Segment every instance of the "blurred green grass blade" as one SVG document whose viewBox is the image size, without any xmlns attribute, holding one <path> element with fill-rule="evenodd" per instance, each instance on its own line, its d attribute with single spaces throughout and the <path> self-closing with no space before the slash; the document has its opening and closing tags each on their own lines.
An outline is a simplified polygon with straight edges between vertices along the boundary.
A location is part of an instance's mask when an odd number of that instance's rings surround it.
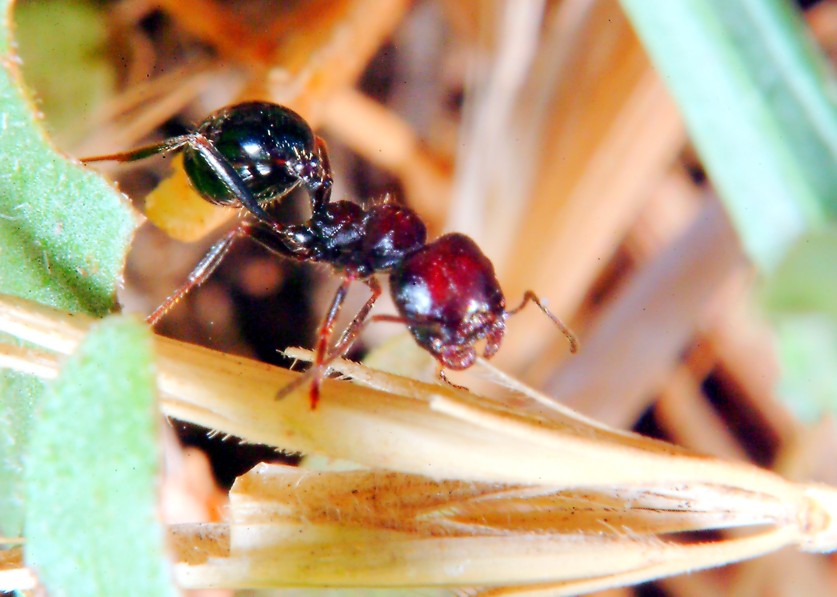
<svg viewBox="0 0 837 597">
<path fill-rule="evenodd" d="M 151 337 L 147 327 L 134 319 L 114 315 L 96 325 L 78 350 L 66 363 L 58 379 L 45 394 L 34 421 L 25 474 L 27 499 L 25 552 L 27 564 L 35 569 L 51 596 L 175 595 L 164 555 L 164 534 L 162 525 L 156 520 L 159 459 L 157 436 L 161 423 L 156 406 Z"/>
<path fill-rule="evenodd" d="M 712 180 L 726 204 L 750 257 L 762 270 L 771 271 L 800 236 L 837 215 L 837 112 L 832 102 L 836 85 L 824 61 L 808 37 L 798 14 L 787 0 L 679 0 L 665 3 L 645 0 L 620 0 L 634 26 L 682 111 L 691 136 Z"/>
<path fill-rule="evenodd" d="M 814 422 L 825 412 L 837 413 L 837 303 L 834 299 L 837 294 L 837 273 L 834 266 L 837 261 L 837 227 L 831 227 L 806 236 L 796 244 L 776 270 L 761 286 L 759 296 L 762 305 L 772 321 L 777 334 L 783 371 L 779 394 L 795 414 L 803 421 Z"/>
<path fill-rule="evenodd" d="M 786 315 L 775 320 L 774 325 L 779 342 L 780 359 L 783 365 L 782 377 L 779 386 L 779 395 L 799 420 L 811 424 L 819 420 L 825 412 L 837 413 L 837 322 L 820 313 L 800 313 Z"/>
<path fill-rule="evenodd" d="M 813 313 L 817 312 L 837 322 L 837 272 L 834 267 L 837 262 L 837 226 L 833 226 L 807 236 L 790 251 L 771 277 L 765 280 L 760 289 L 760 301 L 764 309 L 773 317 L 781 317 L 787 315 Z"/>
<path fill-rule="evenodd" d="M 70 311 L 81 311 L 100 316 L 109 312 L 115 304 L 115 293 L 136 221 L 127 203 L 99 176 L 67 161 L 52 148 L 34 114 L 33 107 L 19 79 L 18 60 L 12 49 L 9 12 L 13 3 L 0 0 L 0 9 L 5 18 L 0 19 L 0 290 Z M 40 383 L 11 376 L 0 382 L 0 473 L 0 532 L 13 536 L 19 533 L 22 508 L 20 485 L 22 456 L 26 449 L 31 406 L 38 400 Z"/>
</svg>

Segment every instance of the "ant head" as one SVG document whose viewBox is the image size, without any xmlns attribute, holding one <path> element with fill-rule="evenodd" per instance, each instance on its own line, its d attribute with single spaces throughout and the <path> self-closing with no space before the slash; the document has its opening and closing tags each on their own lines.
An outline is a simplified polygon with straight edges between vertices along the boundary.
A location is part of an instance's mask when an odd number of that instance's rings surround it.
<svg viewBox="0 0 837 597">
<path fill-rule="evenodd" d="M 461 234 L 448 234 L 412 253 L 404 261 L 393 268 L 390 278 L 390 288 L 395 304 L 417 342 L 436 357 L 442 365 L 451 369 L 462 369 L 472 365 L 476 355 L 474 345 L 481 340 L 487 341 L 484 352 L 487 358 L 494 354 L 499 347 L 504 333 L 507 314 L 504 297 L 497 281 L 492 264 L 471 239 Z"/>
</svg>

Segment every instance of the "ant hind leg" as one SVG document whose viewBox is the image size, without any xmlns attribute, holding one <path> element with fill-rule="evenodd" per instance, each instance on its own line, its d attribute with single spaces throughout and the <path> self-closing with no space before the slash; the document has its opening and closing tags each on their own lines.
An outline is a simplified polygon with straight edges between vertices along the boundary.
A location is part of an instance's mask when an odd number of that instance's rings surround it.
<svg viewBox="0 0 837 597">
<path fill-rule="evenodd" d="M 312 212 L 316 213 L 321 211 L 330 201 L 333 182 L 331 172 L 331 166 L 326 143 L 320 136 L 315 137 L 315 149 L 319 163 L 320 179 L 311 187 L 312 193 Z"/>
<path fill-rule="evenodd" d="M 185 282 L 147 317 L 146 322 L 152 326 L 156 325 L 160 320 L 164 316 L 192 290 L 204 283 L 217 268 L 229 251 L 236 240 L 249 234 L 249 227 L 247 223 L 243 223 L 228 233 L 213 245 L 190 273 Z"/>
<path fill-rule="evenodd" d="M 138 148 L 130 151 L 103 155 L 80 158 L 80 161 L 85 164 L 93 162 L 106 161 L 129 162 L 141 160 L 154 155 L 172 152 L 181 150 L 185 146 L 190 143 L 193 135 L 184 135 L 168 139 L 159 143 Z"/>
</svg>

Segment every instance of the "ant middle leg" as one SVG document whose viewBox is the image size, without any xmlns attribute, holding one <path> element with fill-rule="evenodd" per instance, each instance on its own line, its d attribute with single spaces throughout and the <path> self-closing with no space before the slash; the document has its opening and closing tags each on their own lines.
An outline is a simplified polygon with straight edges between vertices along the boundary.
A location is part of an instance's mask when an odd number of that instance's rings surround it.
<svg viewBox="0 0 837 597">
<path fill-rule="evenodd" d="M 515 315 L 523 309 L 530 301 L 535 303 L 544 314 L 551 319 L 567 339 L 569 344 L 569 349 L 571 353 L 576 353 L 578 350 L 579 343 L 577 338 L 567 325 L 546 307 L 532 290 L 526 290 L 524 294 L 524 298 L 519 306 L 511 310 L 506 311 L 507 316 Z"/>
</svg>

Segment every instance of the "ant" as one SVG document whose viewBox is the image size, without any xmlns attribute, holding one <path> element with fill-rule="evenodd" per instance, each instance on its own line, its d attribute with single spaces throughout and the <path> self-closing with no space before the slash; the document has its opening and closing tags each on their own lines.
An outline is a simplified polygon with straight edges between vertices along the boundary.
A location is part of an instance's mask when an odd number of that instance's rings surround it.
<svg viewBox="0 0 837 597">
<path fill-rule="evenodd" d="M 448 233 L 428 244 L 425 224 L 413 210 L 390 202 L 387 197 L 366 207 L 347 201 L 329 201 L 332 179 L 325 144 L 315 136 L 303 119 L 287 108 L 268 103 L 254 102 L 230 106 L 210 115 L 195 132 L 137 150 L 82 160 L 86 162 L 105 160 L 131 161 L 183 148 L 187 175 L 200 196 L 213 203 L 242 206 L 252 214 L 211 248 L 181 287 L 146 319 L 152 326 L 188 292 L 208 278 L 238 238 L 248 237 L 275 254 L 303 262 L 329 264 L 343 279 L 318 330 L 314 363 L 306 374 L 279 391 L 277 400 L 310 379 L 310 403 L 313 410 L 319 401 L 321 381 L 331 362 L 344 354 L 370 322 L 396 322 L 405 324 L 417 343 L 436 359 L 438 375 L 445 381 L 444 369 L 461 370 L 469 368 L 477 359 L 476 343 L 484 340 L 483 358 L 491 358 L 500 347 L 507 319 L 533 301 L 567 337 L 571 352 L 577 351 L 577 340 L 571 331 L 529 289 L 516 309 L 508 309 L 492 264 L 472 239 L 460 233 Z M 301 183 L 311 194 L 311 216 L 305 224 L 282 225 L 262 209 Z M 330 350 L 329 339 L 352 282 L 362 281 L 372 293 Z M 368 315 L 383 291 L 377 276 L 389 274 L 391 294 L 399 315 Z"/>
<path fill-rule="evenodd" d="M 192 186 L 201 197 L 212 204 L 229 207 L 240 207 L 254 216 L 262 225 L 279 231 L 280 225 L 265 211 L 265 207 L 280 200 L 298 186 L 304 187 L 310 194 L 312 212 L 320 211 L 329 200 L 333 181 L 325 143 L 299 114 L 285 107 L 265 102 L 246 102 L 223 108 L 209 115 L 192 133 L 170 138 L 159 143 L 124 152 L 85 158 L 81 162 L 113 161 L 126 162 L 141 160 L 155 155 L 183 151 L 184 157 L 183 166 Z M 247 232 L 240 226 L 214 244 L 188 277 L 187 281 L 145 319 L 153 326 L 192 289 L 205 281 L 228 253 L 234 241 Z"/>
</svg>

